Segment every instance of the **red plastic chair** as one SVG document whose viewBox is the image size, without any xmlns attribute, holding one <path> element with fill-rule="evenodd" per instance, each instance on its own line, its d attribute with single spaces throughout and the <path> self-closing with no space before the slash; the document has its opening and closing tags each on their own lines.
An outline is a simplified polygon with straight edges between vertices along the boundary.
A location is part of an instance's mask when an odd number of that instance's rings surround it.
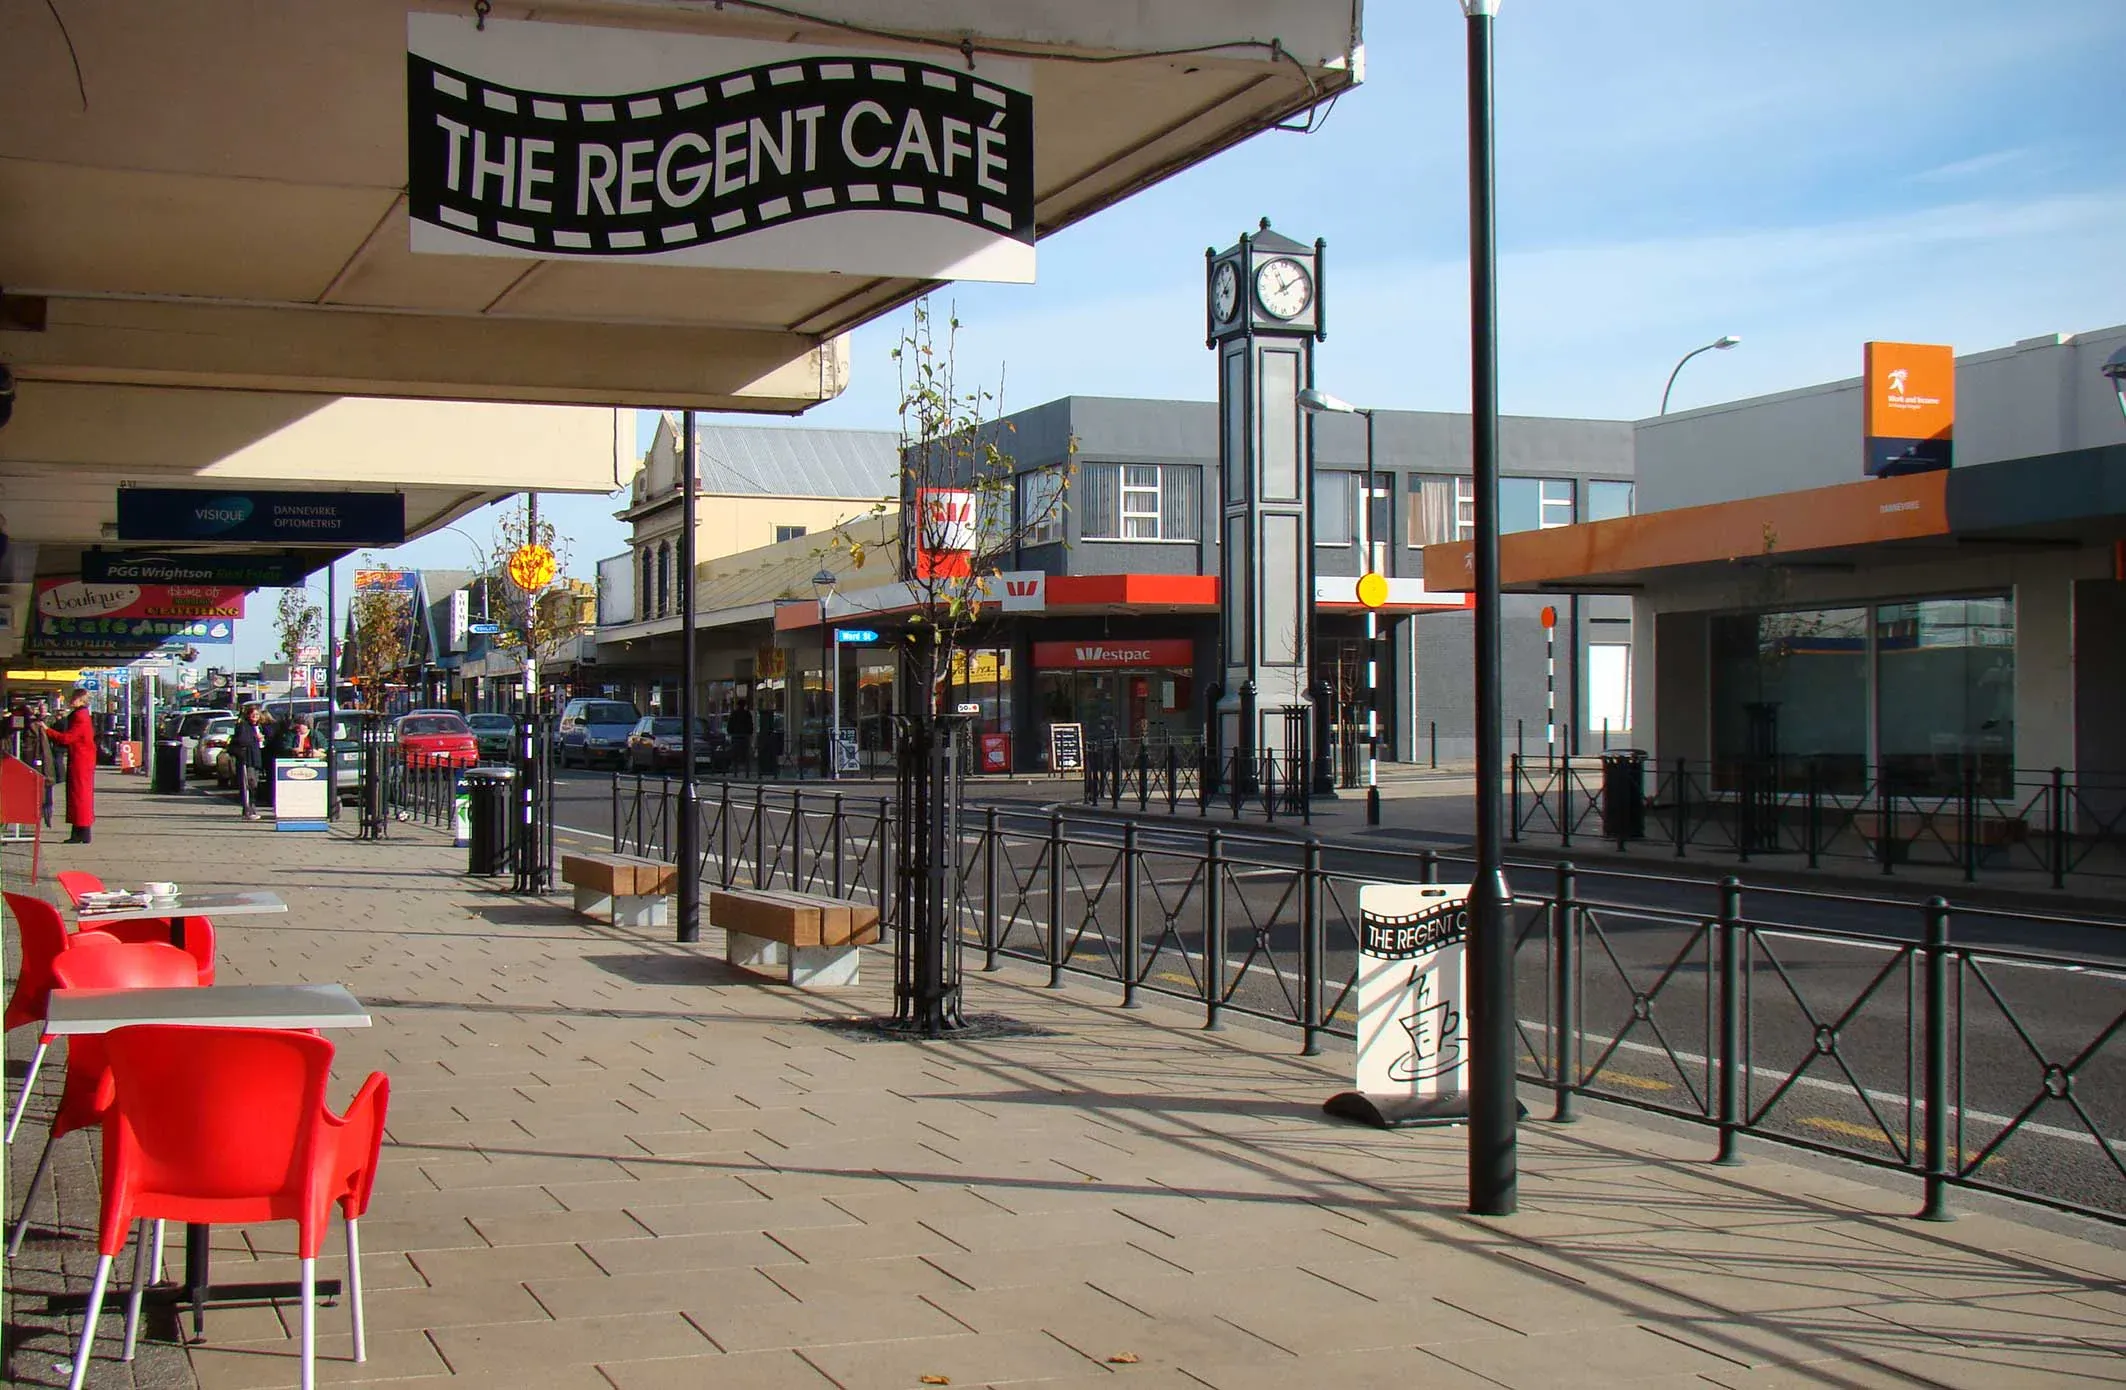
<svg viewBox="0 0 2126 1390">
<path fill-rule="evenodd" d="M 22 760 L 11 757 L 0 758 L 0 824 L 28 824 L 32 829 L 32 861 L 30 883 L 37 882 L 41 853 L 41 833 L 43 826 L 43 796 L 46 783 L 43 774 Z"/>
<path fill-rule="evenodd" d="M 184 949 L 198 961 L 202 986 L 215 984 L 215 936 L 212 921 L 203 917 L 187 917 Z M 165 919 L 138 919 L 103 924 L 94 928 L 125 942 L 169 942 L 172 934 L 171 920 Z M 55 873 L 54 881 L 77 908 L 85 894 L 105 891 L 105 883 L 97 876 L 83 871 L 66 870 Z"/>
<path fill-rule="evenodd" d="M 52 980 L 52 964 L 70 942 L 66 925 L 58 910 L 44 900 L 24 894 L 0 894 L 17 928 L 21 945 L 21 962 L 14 990 L 4 1012 L 4 1032 L 32 1023 L 41 1025 L 46 1015 Z M 51 1042 L 51 1036 L 41 1034 L 20 1095 L 6 1125 L 4 1142 L 11 1145 Z"/>
<path fill-rule="evenodd" d="M 51 978 L 56 987 L 72 989 L 120 989 L 198 986 L 197 965 L 187 953 L 165 943 L 128 944 L 92 931 L 76 934 L 51 965 Z M 101 1124 L 110 1110 L 112 1087 L 103 1037 L 83 1034 L 70 1037 L 64 1089 L 6 1252 L 11 1257 L 18 1253 L 28 1227 L 31 1210 L 47 1176 L 55 1142 L 71 1132 Z"/>
<path fill-rule="evenodd" d="M 116 1096 L 106 1128 L 99 1256 L 69 1390 L 82 1387 L 112 1261 L 123 1248 L 129 1225 L 146 1220 L 251 1223 L 281 1220 L 297 1221 L 302 1290 L 301 1386 L 314 1385 L 315 1261 L 336 1202 L 346 1223 L 354 1360 L 366 1361 L 357 1224 L 369 1204 L 388 1103 L 389 1079 L 372 1072 L 343 1115 L 333 1115 L 324 1098 L 335 1049 L 320 1037 L 280 1030 L 208 1027 L 140 1026 L 117 1030 L 104 1040 Z M 139 1242 L 126 1323 L 124 1359 L 132 1356 L 145 1273 L 145 1242 Z"/>
<path fill-rule="evenodd" d="M 105 884 L 99 877 L 86 871 L 72 870 L 62 870 L 55 873 L 54 881 L 69 900 L 77 906 L 86 894 L 105 891 Z"/>
</svg>

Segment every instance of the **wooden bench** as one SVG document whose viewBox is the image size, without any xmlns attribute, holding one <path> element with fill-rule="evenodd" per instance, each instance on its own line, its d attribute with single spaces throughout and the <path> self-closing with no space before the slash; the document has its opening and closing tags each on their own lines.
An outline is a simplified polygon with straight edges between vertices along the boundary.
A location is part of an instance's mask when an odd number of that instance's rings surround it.
<svg viewBox="0 0 2126 1390">
<path fill-rule="evenodd" d="M 859 948 L 880 940 L 878 908 L 828 896 L 775 890 L 713 890 L 709 902 L 709 922 L 726 933 L 726 959 L 731 966 L 764 973 L 785 972 L 789 984 L 802 988 L 850 987 L 858 983 Z"/>
<path fill-rule="evenodd" d="M 1937 811 L 1904 810 L 1894 813 L 1892 820 L 1891 862 L 1908 860 L 1911 846 L 1926 839 L 1935 839 L 1954 855 L 1964 851 L 1964 821 L 1959 811 L 1948 809 Z M 2030 825 L 2026 818 L 1983 814 L 1975 819 L 1973 840 L 1982 862 L 1993 858 L 1995 852 L 2028 842 Z M 1870 846 L 1879 846 L 1884 839 L 1882 815 L 1875 811 L 1859 811 L 1852 816 L 1852 827 Z"/>
<path fill-rule="evenodd" d="M 566 854 L 562 860 L 562 879 L 574 888 L 574 910 L 581 915 L 609 917 L 613 925 L 627 927 L 656 927 L 668 923 L 666 900 L 676 889 L 677 869 L 672 865 L 638 857 L 609 854 Z"/>
</svg>

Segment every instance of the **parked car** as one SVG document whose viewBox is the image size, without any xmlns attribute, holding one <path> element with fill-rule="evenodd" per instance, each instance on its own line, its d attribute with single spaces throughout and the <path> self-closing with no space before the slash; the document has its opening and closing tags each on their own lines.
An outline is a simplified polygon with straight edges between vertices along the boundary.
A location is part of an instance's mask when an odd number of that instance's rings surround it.
<svg viewBox="0 0 2126 1390">
<path fill-rule="evenodd" d="M 636 724 L 627 739 L 625 761 L 627 768 L 636 771 L 656 771 L 681 768 L 683 758 L 683 720 L 670 716 L 643 716 Z M 696 717 L 695 763 L 697 768 L 714 768 L 726 763 L 728 752 L 725 740 L 711 719 Z"/>
<path fill-rule="evenodd" d="M 198 750 L 204 730 L 211 721 L 224 713 L 206 708 L 192 707 L 173 712 L 161 722 L 156 736 L 161 740 L 178 739 L 183 744 L 183 760 L 188 764 L 196 763 Z"/>
<path fill-rule="evenodd" d="M 198 737 L 192 748 L 189 764 L 194 775 L 204 777 L 213 775 L 218 756 L 229 744 L 237 723 L 234 715 L 218 714 L 208 719 L 202 726 Z"/>
<path fill-rule="evenodd" d="M 375 725 L 378 716 L 372 711 L 341 709 L 333 726 L 323 738 L 332 764 L 335 793 L 344 801 L 358 796 L 362 781 L 362 742 L 365 731 Z"/>
<path fill-rule="evenodd" d="M 419 762 L 431 765 L 439 759 L 448 767 L 472 767 L 480 761 L 477 742 L 464 717 L 453 711 L 419 711 L 401 716 L 392 723 L 391 739 L 398 757 L 409 763 Z"/>
<path fill-rule="evenodd" d="M 616 767 L 626 762 L 628 737 L 641 716 L 632 704 L 608 699 L 577 698 L 569 701 L 563 709 L 558 729 L 556 758 L 561 768 L 579 764 L 587 768 L 608 760 Z"/>
<path fill-rule="evenodd" d="M 505 713 L 475 713 L 466 717 L 477 743 L 478 749 L 483 758 L 501 760 L 509 758 L 514 750 L 516 721 L 515 716 Z"/>
</svg>

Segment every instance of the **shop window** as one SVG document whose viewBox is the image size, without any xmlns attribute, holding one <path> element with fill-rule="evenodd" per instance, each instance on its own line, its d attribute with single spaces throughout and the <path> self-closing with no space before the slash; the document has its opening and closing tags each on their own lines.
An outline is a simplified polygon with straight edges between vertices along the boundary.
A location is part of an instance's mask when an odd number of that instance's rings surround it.
<svg viewBox="0 0 2126 1390">
<path fill-rule="evenodd" d="M 800 525 L 776 525 L 774 529 L 774 542 L 778 544 L 803 537 L 807 534 L 807 527 Z"/>
<path fill-rule="evenodd" d="M 1409 493 L 1408 542 L 1414 547 L 1468 539 L 1473 533 L 1473 494 L 1468 479 L 1442 475 L 1419 475 L 1413 478 Z"/>
<path fill-rule="evenodd" d="M 656 600 L 655 573 L 656 566 L 654 548 L 645 546 L 640 552 L 641 568 L 641 581 L 639 591 L 639 617 L 652 618 L 658 615 L 655 605 Z"/>
<path fill-rule="evenodd" d="M 672 555 L 671 546 L 667 543 L 659 547 L 657 565 L 657 612 L 660 617 L 670 615 L 671 565 Z"/>
<path fill-rule="evenodd" d="M 1086 539 L 1117 540 L 1192 540 L 1196 538 L 1200 468 L 1188 465 L 1088 463 L 1080 468 L 1081 535 Z"/>
<path fill-rule="evenodd" d="M 1317 471 L 1315 475 L 1314 512 L 1316 544 L 1327 546 L 1347 546 L 1355 541 L 1356 498 L 1359 490 L 1359 474 L 1339 471 Z"/>
<path fill-rule="evenodd" d="M 1026 545 L 1058 543 L 1065 539 L 1066 478 L 1061 468 L 1048 467 L 1027 472 L 1020 477 L 1020 510 Z"/>
<path fill-rule="evenodd" d="M 1500 530 L 1505 533 L 1570 526 L 1574 518 L 1574 487 L 1571 479 L 1511 477 L 1500 479 Z M 1473 501 L 1471 520 L 1473 528 Z"/>
<path fill-rule="evenodd" d="M 1983 794 L 2003 795 L 2013 781 L 2015 652 L 2012 598 L 2003 596 L 1940 599 L 1879 606 L 1875 611 L 1879 764 L 1896 792 L 1957 795 L 1968 775 Z"/>
<path fill-rule="evenodd" d="M 1586 483 L 1586 521 L 1599 521 L 1632 515 L 1634 511 L 1634 485 L 1630 482 L 1591 480 Z"/>
</svg>

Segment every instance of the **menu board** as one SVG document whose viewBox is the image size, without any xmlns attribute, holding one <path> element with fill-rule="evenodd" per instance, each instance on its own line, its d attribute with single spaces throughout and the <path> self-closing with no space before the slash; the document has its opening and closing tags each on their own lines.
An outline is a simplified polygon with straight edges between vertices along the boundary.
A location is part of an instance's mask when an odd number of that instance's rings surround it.
<svg viewBox="0 0 2126 1390">
<path fill-rule="evenodd" d="M 1057 723 L 1049 725 L 1050 767 L 1054 773 L 1082 770 L 1084 764 L 1083 729 L 1080 723 Z"/>
</svg>

